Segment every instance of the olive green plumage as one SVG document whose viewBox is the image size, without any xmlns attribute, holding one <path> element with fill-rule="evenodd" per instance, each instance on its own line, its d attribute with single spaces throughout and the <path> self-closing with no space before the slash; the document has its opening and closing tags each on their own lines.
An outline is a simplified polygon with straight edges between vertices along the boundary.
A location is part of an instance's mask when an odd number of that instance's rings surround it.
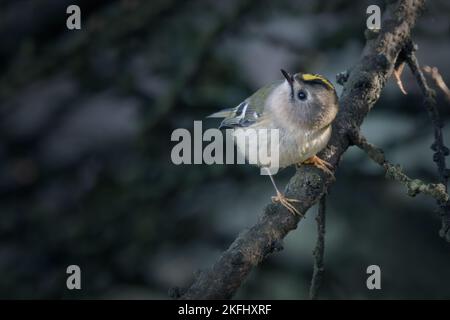
<svg viewBox="0 0 450 320">
<path fill-rule="evenodd" d="M 265 103 L 270 95 L 283 81 L 278 81 L 262 87 L 241 103 L 236 107 L 222 110 L 209 116 L 211 118 L 224 118 L 219 128 L 232 128 L 238 126 L 247 126 L 254 123 L 257 119 L 263 115 L 265 106 Z"/>
</svg>

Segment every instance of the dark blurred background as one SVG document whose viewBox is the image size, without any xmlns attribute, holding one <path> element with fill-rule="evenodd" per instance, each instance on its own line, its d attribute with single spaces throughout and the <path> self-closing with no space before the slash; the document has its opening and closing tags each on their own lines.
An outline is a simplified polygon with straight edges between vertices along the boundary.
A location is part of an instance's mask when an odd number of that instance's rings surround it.
<svg viewBox="0 0 450 320">
<path fill-rule="evenodd" d="M 353 66 L 363 48 L 367 6 L 374 1 L 333 0 L 329 1 L 257 1 L 253 0 L 119 1 L 1 0 L 0 11 L 0 298 L 130 298 L 153 299 L 168 298 L 169 288 L 189 286 L 197 270 L 208 268 L 240 231 L 254 224 L 273 193 L 271 182 L 254 167 L 238 165 L 173 165 L 170 158 L 172 131 L 177 128 L 192 129 L 194 120 L 205 120 L 205 116 L 221 108 L 235 106 L 262 85 L 281 78 L 279 68 L 323 74 L 336 84 L 335 75 Z M 381 169 L 359 151 L 352 148 L 344 157 L 328 199 L 325 263 L 326 273 L 319 297 L 333 299 L 450 298 L 450 244 L 438 237 L 440 223 L 433 201 L 424 196 L 409 198 L 401 185 L 385 180 Z M 412 74 L 407 69 L 402 76 L 408 95 L 404 97 L 392 79 L 362 127 L 367 139 L 383 148 L 389 160 L 402 165 L 408 174 L 434 183 L 438 179 L 432 157 L 432 128 Z M 311 209 L 298 228 L 285 239 L 285 249 L 262 263 L 239 290 L 237 298 L 306 299 L 312 271 L 316 208 Z M 445 80 L 450 81 L 450 2 L 430 1 L 414 32 L 420 63 L 438 67 Z M 81 8 L 82 30 L 66 30 L 66 6 L 77 3 Z M 373 263 L 382 267 L 381 290 L 369 291 L 366 287 L 366 268 Z M 73 264 L 81 266 L 82 290 L 66 290 L 66 267 Z M 286 184 L 294 169 L 288 168 L 275 177 L 280 185 Z M 450 107 L 439 94 L 439 110 L 448 122 Z M 208 118 L 203 128 L 218 126 L 218 122 Z M 444 128 L 445 140 L 450 144 L 450 128 Z"/>
</svg>

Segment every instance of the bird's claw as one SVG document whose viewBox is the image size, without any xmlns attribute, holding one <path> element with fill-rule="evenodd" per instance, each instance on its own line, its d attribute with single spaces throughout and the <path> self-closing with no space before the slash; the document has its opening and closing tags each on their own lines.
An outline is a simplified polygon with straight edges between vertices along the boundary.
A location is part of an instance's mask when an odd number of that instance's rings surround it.
<svg viewBox="0 0 450 320">
<path fill-rule="evenodd" d="M 327 161 L 323 160 L 316 156 L 314 156 L 304 161 L 303 164 L 309 164 L 313 165 L 318 168 L 322 170 L 328 174 L 335 180 L 335 178 L 334 174 L 331 170 L 333 169 L 333 166 L 329 163 Z"/>
<path fill-rule="evenodd" d="M 272 196 L 272 202 L 274 203 L 278 202 L 285 207 L 288 211 L 294 215 L 298 215 L 302 217 L 303 216 L 290 202 L 299 203 L 300 201 L 296 199 L 287 198 L 281 193 L 279 192 L 278 191 L 276 196 Z"/>
</svg>

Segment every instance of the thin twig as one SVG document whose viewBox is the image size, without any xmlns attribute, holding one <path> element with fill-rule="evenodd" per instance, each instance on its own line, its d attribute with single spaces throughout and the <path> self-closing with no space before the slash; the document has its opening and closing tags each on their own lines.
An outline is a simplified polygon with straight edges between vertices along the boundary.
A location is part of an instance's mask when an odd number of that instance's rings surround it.
<svg viewBox="0 0 450 320">
<path fill-rule="evenodd" d="M 446 84 L 444 80 L 437 67 L 424 66 L 423 69 L 426 73 L 430 74 L 430 75 L 436 86 L 440 88 L 449 103 L 450 103 L 450 90 Z"/>
<path fill-rule="evenodd" d="M 318 213 L 316 218 L 318 235 L 317 238 L 316 246 L 313 252 L 314 260 L 314 266 L 310 289 L 309 294 L 310 299 L 313 300 L 317 299 L 319 289 L 321 285 L 323 277 L 324 269 L 324 258 L 325 240 L 325 236 L 326 228 L 325 230 L 326 216 L 326 195 L 323 195 L 319 203 Z"/>
<path fill-rule="evenodd" d="M 440 183 L 445 186 L 445 190 L 447 193 L 449 172 L 446 166 L 446 162 L 445 157 L 449 155 L 449 149 L 444 144 L 442 130 L 444 124 L 440 116 L 437 106 L 435 97 L 436 95 L 434 90 L 430 88 L 424 75 L 421 70 L 417 57 L 415 55 L 412 49 L 410 53 L 407 57 L 407 62 L 412 72 L 416 78 L 418 84 L 424 96 L 424 104 L 426 108 L 434 129 L 434 142 L 431 147 L 434 152 L 433 157 L 433 161 L 437 164 Z M 447 201 L 438 200 L 438 204 L 441 217 L 441 228 L 439 232 L 440 236 L 450 242 L 450 203 L 447 198 Z"/>
<path fill-rule="evenodd" d="M 361 149 L 366 152 L 369 158 L 384 168 L 386 176 L 386 178 L 399 182 L 407 188 L 408 195 L 413 196 L 422 193 L 430 196 L 440 202 L 444 202 L 448 201 L 448 195 L 445 186 L 442 184 L 426 183 L 419 179 L 413 179 L 407 176 L 399 165 L 394 165 L 388 162 L 385 158 L 383 150 L 368 142 L 358 131 L 354 131 L 351 136 L 352 138 L 352 142 Z"/>
<path fill-rule="evenodd" d="M 405 95 L 407 95 L 407 93 L 404 87 L 402 80 L 401 81 L 401 76 L 403 72 L 404 66 L 406 64 L 402 63 L 396 68 L 395 69 L 393 74 L 396 80 L 396 82 L 401 92 Z"/>
</svg>

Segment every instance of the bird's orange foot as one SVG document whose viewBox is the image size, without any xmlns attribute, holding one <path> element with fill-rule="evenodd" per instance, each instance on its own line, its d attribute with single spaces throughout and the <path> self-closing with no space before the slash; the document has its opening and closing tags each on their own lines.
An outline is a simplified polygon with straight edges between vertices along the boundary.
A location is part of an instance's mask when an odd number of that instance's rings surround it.
<svg viewBox="0 0 450 320">
<path fill-rule="evenodd" d="M 334 173 L 330 170 L 333 169 L 333 166 L 329 163 L 323 160 L 316 156 L 314 156 L 304 161 L 302 164 L 309 164 L 313 165 L 318 168 L 322 170 L 330 175 L 334 178 Z"/>
<path fill-rule="evenodd" d="M 276 196 L 272 196 L 272 202 L 274 203 L 278 202 L 285 207 L 288 211 L 294 215 L 304 216 L 293 206 L 292 202 L 293 203 L 297 203 L 300 202 L 300 201 L 296 199 L 287 198 L 281 193 L 279 192 L 278 191 Z"/>
</svg>

